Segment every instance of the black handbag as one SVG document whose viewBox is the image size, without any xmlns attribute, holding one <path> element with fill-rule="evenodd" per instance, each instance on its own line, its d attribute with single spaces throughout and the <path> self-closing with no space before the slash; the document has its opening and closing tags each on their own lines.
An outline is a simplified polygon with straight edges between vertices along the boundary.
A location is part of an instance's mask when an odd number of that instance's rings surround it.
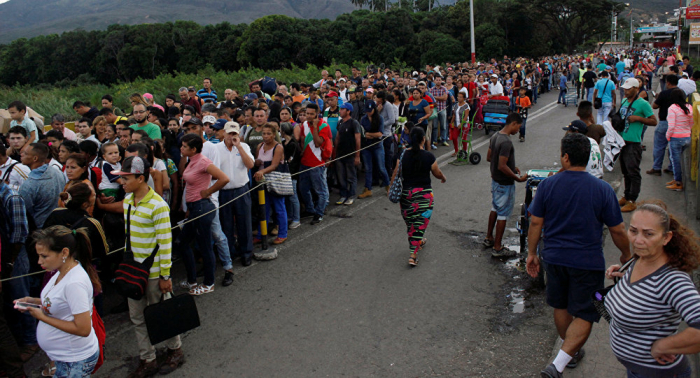
<svg viewBox="0 0 700 378">
<path fill-rule="evenodd" d="M 124 256 L 124 260 L 119 266 L 115 273 L 115 281 L 117 292 L 122 295 L 135 300 L 140 300 L 146 293 L 151 266 L 153 265 L 154 257 L 159 248 L 157 245 L 154 250 L 142 263 L 135 261 L 133 253 L 131 249 L 130 236 L 130 222 L 131 206 L 130 204 L 127 211 L 126 232 L 126 247 Z"/>
<path fill-rule="evenodd" d="M 630 109 L 638 97 L 638 93 L 629 104 L 624 118 L 621 113 L 622 107 L 620 105 L 620 109 L 612 115 L 610 121 L 612 126 L 618 133 L 622 133 L 625 129 L 626 121 L 630 114 Z"/>
<path fill-rule="evenodd" d="M 604 96 L 608 83 L 609 85 L 610 80 L 609 78 L 604 87 L 603 94 L 602 92 L 601 97 L 596 97 L 594 100 L 594 107 L 595 109 L 599 109 L 602 108 L 602 97 Z"/>
<path fill-rule="evenodd" d="M 200 321 L 194 297 L 188 294 L 181 294 L 164 301 L 162 293 L 160 302 L 147 306 L 144 311 L 144 316 L 151 345 L 154 345 L 191 330 L 200 326 Z"/>
</svg>

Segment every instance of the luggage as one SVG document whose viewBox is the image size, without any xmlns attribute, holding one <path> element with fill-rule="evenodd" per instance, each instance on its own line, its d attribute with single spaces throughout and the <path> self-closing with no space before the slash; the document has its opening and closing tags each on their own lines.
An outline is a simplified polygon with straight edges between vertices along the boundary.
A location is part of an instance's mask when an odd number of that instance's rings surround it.
<svg viewBox="0 0 700 378">
<path fill-rule="evenodd" d="M 147 306 L 144 311 L 144 316 L 150 342 L 154 345 L 191 330 L 200 326 L 200 321 L 194 297 L 188 294 L 176 295 L 167 300 L 163 300 L 163 294 L 160 302 Z"/>
</svg>

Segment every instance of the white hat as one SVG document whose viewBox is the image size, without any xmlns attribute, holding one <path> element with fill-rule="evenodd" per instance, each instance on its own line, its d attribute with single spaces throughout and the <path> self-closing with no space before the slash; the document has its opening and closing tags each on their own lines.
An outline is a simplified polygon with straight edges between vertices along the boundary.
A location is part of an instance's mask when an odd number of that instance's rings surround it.
<svg viewBox="0 0 700 378">
<path fill-rule="evenodd" d="M 234 133 L 239 134 L 240 132 L 240 127 L 238 123 L 233 121 L 230 121 L 225 124 L 224 129 L 224 130 L 226 134 L 230 133 Z"/>
<path fill-rule="evenodd" d="M 639 81 L 637 79 L 633 78 L 628 78 L 624 83 L 622 86 L 623 89 L 627 89 L 636 88 L 640 87 Z"/>
<path fill-rule="evenodd" d="M 212 124 L 216 123 L 216 119 L 214 116 L 208 115 L 203 118 L 202 123 L 208 123 Z"/>
</svg>

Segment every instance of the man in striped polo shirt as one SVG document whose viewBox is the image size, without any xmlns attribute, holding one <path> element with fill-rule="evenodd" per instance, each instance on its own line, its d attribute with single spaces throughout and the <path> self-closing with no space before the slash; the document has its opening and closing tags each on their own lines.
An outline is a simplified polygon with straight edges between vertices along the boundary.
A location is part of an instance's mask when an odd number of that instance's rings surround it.
<svg viewBox="0 0 700 378">
<path fill-rule="evenodd" d="M 122 186 L 127 194 L 123 202 L 126 223 L 128 211 L 130 221 L 129 228 L 131 248 L 136 261 L 143 262 L 158 247 L 150 271 L 149 280 L 145 296 L 141 300 L 128 299 L 130 317 L 135 327 L 140 356 L 140 364 L 136 371 L 130 374 L 128 378 L 138 378 L 150 376 L 158 373 L 167 374 L 178 368 L 184 361 L 184 355 L 181 349 L 181 341 L 179 335 L 164 342 L 168 348 L 167 360 L 161 365 L 157 363 L 155 347 L 150 344 L 144 316 L 144 311 L 147 306 L 161 301 L 161 295 L 164 300 L 169 299 L 172 291 L 172 281 L 170 276 L 172 241 L 171 227 L 168 204 L 147 184 L 150 170 L 150 163 L 137 156 L 125 159 L 121 171 L 113 171 L 112 174 L 121 176 Z"/>
</svg>

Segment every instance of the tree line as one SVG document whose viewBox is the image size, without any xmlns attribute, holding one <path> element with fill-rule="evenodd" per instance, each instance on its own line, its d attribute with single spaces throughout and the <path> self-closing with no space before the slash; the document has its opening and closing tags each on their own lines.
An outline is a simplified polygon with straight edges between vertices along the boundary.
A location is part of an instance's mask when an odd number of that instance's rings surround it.
<svg viewBox="0 0 700 378">
<path fill-rule="evenodd" d="M 335 21 L 298 19 L 280 15 L 265 16 L 249 24 L 222 23 L 204 26 L 188 21 L 135 25 L 111 25 L 106 30 L 90 31 L 78 30 L 28 39 L 22 38 L 0 47 L 0 83 L 10 86 L 17 84 L 66 86 L 76 84 L 109 84 L 132 81 L 138 78 L 154 78 L 163 73 L 193 73 L 210 63 L 214 69 L 229 72 L 251 67 L 266 70 L 308 65 L 325 66 L 334 63 L 351 64 L 356 61 L 362 61 L 419 67 L 427 63 L 464 61 L 468 59 L 470 46 L 469 1 L 461 0 L 454 5 L 433 7 L 430 11 L 401 6 L 402 2 L 391 4 L 370 2 L 372 10 L 360 10 L 338 16 Z M 537 57 L 557 53 L 569 53 L 592 47 L 596 41 L 610 34 L 610 11 L 624 8 L 623 4 L 608 0 L 475 0 L 475 30 L 477 59 L 500 58 L 504 55 Z"/>
</svg>

